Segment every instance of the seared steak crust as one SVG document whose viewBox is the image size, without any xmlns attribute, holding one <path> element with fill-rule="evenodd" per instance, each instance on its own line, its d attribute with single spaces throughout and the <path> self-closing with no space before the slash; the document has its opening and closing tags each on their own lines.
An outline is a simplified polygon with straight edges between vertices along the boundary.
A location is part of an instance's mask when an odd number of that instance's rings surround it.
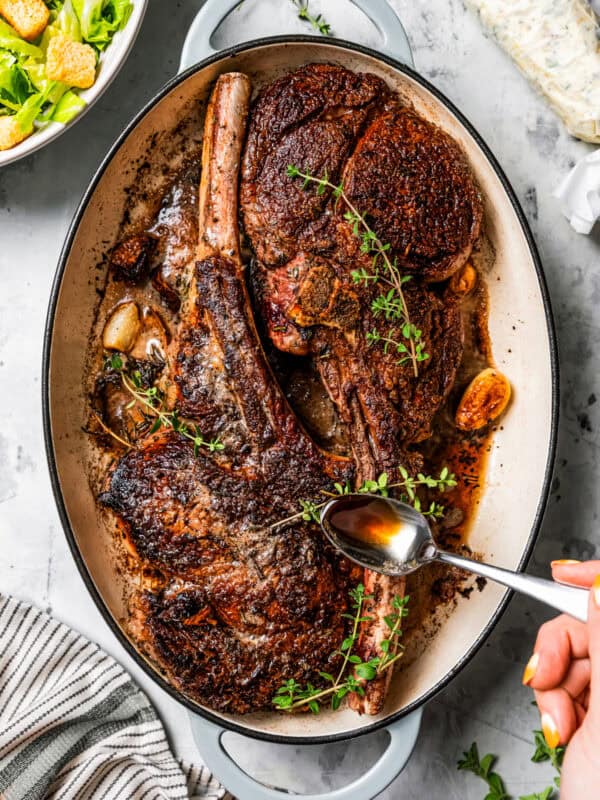
<svg viewBox="0 0 600 800">
<path fill-rule="evenodd" d="M 479 232 L 482 218 L 482 201 L 465 158 L 457 143 L 446 133 L 404 106 L 390 104 L 388 108 L 376 117 L 364 132 L 345 168 L 343 176 L 345 189 L 350 200 L 368 219 L 381 241 L 389 243 L 401 268 L 429 281 L 442 281 L 466 263 Z"/>
<path fill-rule="evenodd" d="M 242 168 L 241 205 L 244 225 L 258 259 L 269 267 L 289 262 L 301 252 L 329 255 L 350 266 L 359 255 L 359 245 L 344 217 L 344 203 L 334 204 L 329 190 L 318 195 L 313 184 L 306 192 L 301 181 L 286 175 L 289 164 L 318 178 L 325 176 L 336 186 L 341 180 L 350 199 L 366 218 L 382 241 L 392 246 L 391 256 L 398 258 L 400 265 L 426 281 L 442 281 L 464 264 L 479 233 L 482 216 L 482 199 L 458 144 L 442 130 L 399 103 L 382 80 L 368 73 L 355 73 L 333 65 L 310 64 L 278 80 L 262 91 L 253 108 Z"/>
<path fill-rule="evenodd" d="M 167 669 L 172 682 L 184 693 L 220 711 L 243 713 L 270 707 L 273 694 L 291 675 L 302 681 L 319 682 L 318 670 L 333 671 L 339 667 L 339 657 L 332 654 L 332 642 L 340 642 L 346 634 L 341 614 L 347 607 L 346 582 L 359 579 L 340 572 L 332 555 L 325 552 L 312 536 L 298 537 L 295 529 L 286 537 L 278 538 L 278 547 L 273 548 L 272 559 L 278 561 L 266 578 L 225 573 L 212 582 L 201 585 L 175 582 L 156 594 L 147 593 L 142 599 L 134 625 L 140 624 L 151 642 L 155 656 Z"/>
<path fill-rule="evenodd" d="M 330 252 L 335 247 L 329 217 L 325 214 L 330 194 L 318 195 L 313 191 L 303 192 L 301 181 L 293 180 L 286 176 L 287 165 L 294 164 L 318 176 L 327 173 L 332 181 L 339 181 L 345 164 L 353 149 L 357 138 L 376 100 L 388 95 L 386 84 L 374 75 L 358 74 L 327 64 L 310 64 L 276 81 L 264 89 L 253 109 L 242 167 L 240 198 L 245 228 L 258 259 L 265 264 L 273 265 L 288 262 L 303 248 L 315 252 Z"/>
<path fill-rule="evenodd" d="M 360 579 L 360 573 L 329 547 L 318 530 L 300 520 L 288 525 L 269 527 L 298 512 L 298 499 L 323 500 L 321 490 L 352 477 L 353 466 L 348 460 L 322 453 L 300 427 L 271 375 L 251 319 L 245 287 L 237 264 L 221 256 L 196 264 L 195 308 L 191 319 L 210 334 L 213 353 L 220 353 L 221 387 L 212 397 L 212 407 L 229 414 L 233 430 L 223 454 L 212 454 L 202 447 L 196 454 L 191 443 L 173 431 L 158 433 L 122 457 L 111 475 L 101 501 L 118 515 L 123 531 L 143 564 L 163 575 L 164 588 L 155 593 L 145 592 L 134 600 L 134 632 L 143 645 L 185 693 L 210 707 L 240 713 L 269 707 L 272 696 L 285 679 L 314 680 L 318 671 L 331 667 L 331 652 L 345 632 L 339 614 L 346 609 L 348 589 Z M 188 367 L 198 377 L 201 366 Z"/>
<path fill-rule="evenodd" d="M 347 634 L 348 590 L 363 579 L 370 598 L 357 649 L 363 659 L 379 655 L 393 596 L 404 592 L 404 582 L 366 572 L 338 556 L 315 526 L 298 517 L 299 501 L 320 502 L 335 480 L 359 485 L 385 469 L 393 481 L 400 463 L 416 473 L 422 464 L 414 445 L 431 434 L 431 419 L 447 398 L 462 356 L 463 340 L 460 313 L 450 294 L 430 283 L 446 278 L 467 259 L 481 221 L 481 200 L 459 148 L 448 136 L 401 105 L 378 77 L 321 64 L 304 67 L 265 88 L 255 106 L 246 145 L 240 190 L 245 228 L 258 258 L 250 278 L 270 336 L 280 350 L 308 356 L 346 427 L 353 460 L 323 452 L 300 425 L 275 380 L 257 334 L 240 255 L 237 212 L 238 174 L 250 89 L 248 78 L 234 73 L 218 79 L 206 116 L 199 197 L 195 191 L 193 167 L 181 178 L 160 217 L 161 247 L 153 283 L 172 309 L 181 305 L 179 328 L 170 344 L 161 383 L 168 405 L 207 439 L 217 437 L 225 449 L 214 453 L 166 427 L 145 437 L 120 459 L 108 477 L 101 502 L 115 513 L 129 548 L 152 578 L 152 589 L 141 588 L 131 597 L 131 633 L 183 693 L 215 709 L 240 714 L 272 707 L 272 697 L 286 679 L 317 682 L 320 671 L 336 672 L 340 658 L 332 652 Z M 411 363 L 400 363 L 396 352 L 367 346 L 368 333 L 383 325 L 370 306 L 381 287 L 354 285 L 351 270 L 372 265 L 330 191 L 317 192 L 286 175 L 288 164 L 343 185 L 348 194 L 413 280 L 404 287 L 411 320 L 421 331 L 427 358 L 415 377 Z M 368 684 L 365 697 L 350 697 L 351 707 L 374 714 L 382 709 L 392 670 Z M 198 199 L 200 224 L 193 214 Z M 395 336 L 383 320 L 385 335 Z"/>
</svg>

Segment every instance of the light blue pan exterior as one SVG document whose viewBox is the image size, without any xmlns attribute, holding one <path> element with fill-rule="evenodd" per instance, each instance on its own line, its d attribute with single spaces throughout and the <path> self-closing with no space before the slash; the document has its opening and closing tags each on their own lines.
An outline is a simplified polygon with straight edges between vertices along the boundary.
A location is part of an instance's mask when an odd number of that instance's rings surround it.
<svg viewBox="0 0 600 800">
<path fill-rule="evenodd" d="M 416 743 L 421 725 L 422 709 L 418 710 L 390 725 L 386 729 L 390 737 L 389 745 L 378 761 L 357 780 L 346 786 L 333 791 L 328 790 L 323 794 L 300 795 L 301 800 L 371 800 L 384 790 L 400 773 L 410 758 Z M 202 756 L 209 769 L 233 795 L 241 800 L 282 800 L 291 796 L 288 792 L 268 787 L 258 782 L 240 768 L 231 758 L 223 746 L 222 739 L 225 730 L 198 715 L 190 714 L 193 735 Z"/>
<path fill-rule="evenodd" d="M 212 35 L 221 23 L 239 4 L 240 0 L 207 0 L 192 23 L 183 47 L 179 72 L 218 52 L 211 44 Z M 404 27 L 387 0 L 352 0 L 352 2 L 366 14 L 376 26 L 382 38 L 380 51 L 411 67 L 414 63 L 410 45 Z"/>
</svg>

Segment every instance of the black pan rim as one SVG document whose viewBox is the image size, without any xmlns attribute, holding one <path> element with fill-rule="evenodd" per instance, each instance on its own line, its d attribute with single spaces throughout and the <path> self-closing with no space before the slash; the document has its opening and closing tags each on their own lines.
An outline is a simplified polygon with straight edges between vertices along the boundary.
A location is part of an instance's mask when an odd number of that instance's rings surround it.
<svg viewBox="0 0 600 800">
<path fill-rule="evenodd" d="M 519 201 L 507 177 L 491 150 L 474 127 L 446 96 L 416 71 L 391 57 L 365 46 L 340 39 L 325 40 L 321 37 L 306 35 L 285 35 L 256 39 L 220 51 L 175 76 L 139 111 L 118 137 L 103 160 L 82 197 L 69 228 L 59 259 L 51 291 L 44 333 L 42 364 L 42 405 L 45 448 L 53 493 L 59 516 L 72 555 L 82 578 L 98 609 L 119 642 L 133 659 L 162 689 L 192 712 L 202 716 L 219 727 L 259 740 L 285 744 L 323 744 L 356 738 L 387 727 L 423 706 L 449 684 L 478 652 L 507 608 L 513 592 L 507 590 L 489 621 L 469 649 L 448 673 L 424 694 L 409 705 L 359 729 L 318 736 L 291 736 L 267 733 L 234 722 L 196 704 L 175 688 L 141 655 L 116 622 L 97 589 L 80 552 L 69 520 L 60 484 L 53 443 L 50 409 L 50 365 L 54 320 L 63 277 L 73 241 L 86 208 L 109 163 L 138 123 L 169 93 L 188 78 L 208 66 L 246 51 L 284 44 L 317 44 L 366 55 L 410 77 L 427 90 L 454 115 L 472 137 L 493 169 L 510 201 L 526 240 L 536 272 L 545 314 L 551 362 L 551 425 L 544 479 L 534 521 L 517 569 L 523 571 L 529 560 L 542 523 L 549 494 L 556 452 L 559 414 L 559 363 L 554 318 L 547 284 L 540 258 L 531 230 Z"/>
</svg>

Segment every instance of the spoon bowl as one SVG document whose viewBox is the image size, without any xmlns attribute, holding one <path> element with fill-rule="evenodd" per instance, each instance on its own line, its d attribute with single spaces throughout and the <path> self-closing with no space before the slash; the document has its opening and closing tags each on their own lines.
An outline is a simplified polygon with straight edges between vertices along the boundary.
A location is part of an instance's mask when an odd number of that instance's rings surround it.
<svg viewBox="0 0 600 800">
<path fill-rule="evenodd" d="M 424 563 L 435 559 L 437 552 L 429 524 L 424 516 L 411 506 L 393 499 L 369 494 L 352 494 L 330 500 L 321 511 L 321 526 L 332 544 L 352 560 L 370 570 L 392 576 L 403 576 L 415 571 Z"/>
<path fill-rule="evenodd" d="M 436 546 L 427 518 L 413 507 L 392 498 L 369 494 L 349 494 L 332 499 L 322 508 L 320 520 L 323 531 L 332 544 L 351 560 L 372 571 L 391 576 L 403 576 L 415 571 L 424 564 L 437 561 L 480 575 L 540 601 L 581 621 L 587 621 L 589 591 L 560 584 L 533 576 L 518 573 L 441 550 Z"/>
</svg>

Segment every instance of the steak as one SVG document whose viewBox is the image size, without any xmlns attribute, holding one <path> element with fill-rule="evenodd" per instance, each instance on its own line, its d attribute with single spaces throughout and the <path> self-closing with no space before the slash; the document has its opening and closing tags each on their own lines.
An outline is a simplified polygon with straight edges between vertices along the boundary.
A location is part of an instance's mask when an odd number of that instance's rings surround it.
<svg viewBox="0 0 600 800">
<path fill-rule="evenodd" d="M 173 429 L 163 429 L 147 437 L 118 460 L 100 500 L 117 515 L 121 529 L 143 566 L 159 576 L 156 589 L 142 589 L 132 599 L 131 632 L 181 692 L 217 710 L 242 713 L 271 707 L 271 698 L 285 680 L 316 681 L 320 670 L 334 671 L 341 657 L 331 653 L 347 633 L 343 613 L 347 610 L 348 590 L 360 580 L 361 571 L 332 549 L 315 526 L 307 524 L 297 515 L 299 499 L 323 500 L 322 489 L 330 489 L 333 481 L 351 480 L 355 468 L 350 460 L 321 451 L 301 427 L 274 380 L 256 332 L 241 263 L 237 217 L 238 170 L 250 89 L 247 77 L 232 73 L 218 79 L 206 117 L 200 196 L 200 242 L 196 259 L 190 264 L 187 297 L 182 306 L 180 327 L 170 348 L 172 399 L 189 420 L 200 424 L 205 435 L 221 434 L 223 452 L 199 448 Z M 279 524 L 292 515 L 293 522 Z"/>
<path fill-rule="evenodd" d="M 242 167 L 241 204 L 244 226 L 260 266 L 253 271 L 255 287 L 273 344 L 285 352 L 313 356 L 329 393 L 349 427 L 360 477 L 367 477 L 376 468 L 387 469 L 414 444 L 431 436 L 431 420 L 447 398 L 462 357 L 463 333 L 459 308 L 437 286 L 427 285 L 445 279 L 464 264 L 479 233 L 482 215 L 481 197 L 459 146 L 443 131 L 401 104 L 379 77 L 324 64 L 311 64 L 279 79 L 262 91 L 253 108 Z M 371 272 L 371 255 L 361 252 L 361 242 L 344 216 L 347 207 L 344 201 L 288 175 L 290 164 L 315 177 L 327 176 L 332 185 L 342 183 L 348 200 L 362 214 L 403 272 L 413 277 L 404 291 L 410 319 L 422 333 L 423 349 L 429 358 L 420 364 L 417 377 L 409 360 L 399 365 L 396 353 L 367 345 L 367 333 L 382 328 L 382 317 L 373 318 L 372 302 L 381 291 L 380 285 L 354 286 L 351 272 L 362 267 Z M 385 336 L 391 326 L 383 320 Z"/>
<path fill-rule="evenodd" d="M 251 88 L 247 76 L 232 73 L 217 80 L 206 114 L 199 193 L 193 166 L 181 175 L 151 235 L 159 240 L 153 255 L 153 283 L 171 309 L 179 309 L 179 326 L 169 345 L 160 385 L 168 407 L 208 441 L 217 437 L 223 450 L 196 446 L 178 430 L 152 428 L 113 467 L 100 501 L 115 513 L 126 542 L 152 580 L 132 595 L 130 627 L 133 636 L 180 690 L 197 701 L 220 711 L 243 713 L 270 708 L 273 695 L 286 679 L 317 683 L 320 672 L 336 673 L 341 661 L 335 649 L 347 634 L 348 591 L 362 579 L 369 596 L 356 650 L 364 660 L 381 655 L 394 596 L 404 594 L 405 582 L 366 572 L 342 558 L 298 511 L 300 501 L 320 502 L 335 482 L 359 485 L 386 470 L 392 482 L 403 465 L 414 473 L 423 466 L 417 444 L 431 435 L 433 417 L 447 399 L 462 357 L 463 337 L 460 308 L 441 282 L 465 264 L 478 233 L 482 212 L 480 196 L 459 147 L 449 136 L 402 105 L 378 77 L 327 65 L 307 65 L 263 89 L 253 108 L 241 167 Z M 313 441 L 290 408 L 274 376 L 257 331 L 240 250 L 238 192 L 244 226 L 256 256 L 248 279 L 266 331 L 276 349 L 308 358 L 343 422 L 353 458 L 326 452 Z M 411 280 L 403 289 L 411 321 L 420 330 L 427 359 L 415 367 L 387 348 L 369 345 L 368 333 L 382 324 L 372 305 L 381 289 L 376 285 L 356 286 L 351 271 L 373 266 L 344 215 L 347 201 L 358 208 Z M 373 714 L 381 712 L 392 673 L 390 668 L 349 699 L 352 709 Z M 286 172 L 289 165 L 344 186 L 347 200 L 303 185 Z M 119 254 L 125 268 L 142 262 L 134 250 Z M 192 218 L 197 197 L 200 217 Z"/>
<path fill-rule="evenodd" d="M 309 64 L 277 80 L 261 92 L 253 108 L 243 162 L 241 204 L 245 229 L 259 261 L 270 267 L 288 263 L 300 252 L 332 256 L 342 264 L 355 261 L 360 246 L 343 217 L 344 204 L 332 205 L 329 192 L 304 191 L 302 182 L 287 176 L 287 166 L 293 165 L 317 177 L 327 176 L 336 186 L 341 180 L 350 199 L 366 216 L 381 241 L 389 243 L 402 268 L 429 282 L 443 281 L 465 263 L 478 236 L 482 218 L 482 199 L 460 147 L 449 135 L 402 104 L 381 79 L 368 73 L 354 73 L 341 67 L 324 64 Z"/>
<path fill-rule="evenodd" d="M 436 286 L 464 265 L 479 234 L 482 216 L 482 200 L 464 156 L 453 138 L 399 102 L 379 77 L 324 64 L 310 64 L 274 82 L 260 93 L 253 108 L 242 165 L 241 204 L 244 227 L 258 261 L 252 273 L 254 290 L 271 339 L 277 348 L 296 355 L 310 356 L 347 430 L 357 468 L 357 486 L 386 470 L 394 478 L 400 464 L 415 472 L 422 464 L 414 446 L 431 435 L 433 418 L 448 397 L 462 358 L 463 334 L 460 309 L 451 294 Z M 426 358 L 416 369 L 410 359 L 400 359 L 392 346 L 369 346 L 369 333 L 379 329 L 390 339 L 399 338 L 393 324 L 374 312 L 373 301 L 383 292 L 379 283 L 356 286 L 351 273 L 357 269 L 373 272 L 372 255 L 361 250 L 361 240 L 344 214 L 357 210 L 389 252 L 390 258 L 410 280 L 403 290 L 410 321 L 419 329 Z M 366 572 L 365 585 L 374 596 L 367 614 L 373 619 L 363 626 L 358 650 L 364 659 L 381 654 L 378 644 L 387 636 L 385 621 L 394 594 L 403 594 L 404 584 Z M 360 711 L 380 712 L 390 675 L 368 684 L 365 699 L 355 696 L 350 703 Z M 326 177 L 330 185 L 317 188 L 289 175 L 290 165 L 316 178 Z M 331 187 L 342 185 L 345 197 L 339 197 Z"/>
</svg>

